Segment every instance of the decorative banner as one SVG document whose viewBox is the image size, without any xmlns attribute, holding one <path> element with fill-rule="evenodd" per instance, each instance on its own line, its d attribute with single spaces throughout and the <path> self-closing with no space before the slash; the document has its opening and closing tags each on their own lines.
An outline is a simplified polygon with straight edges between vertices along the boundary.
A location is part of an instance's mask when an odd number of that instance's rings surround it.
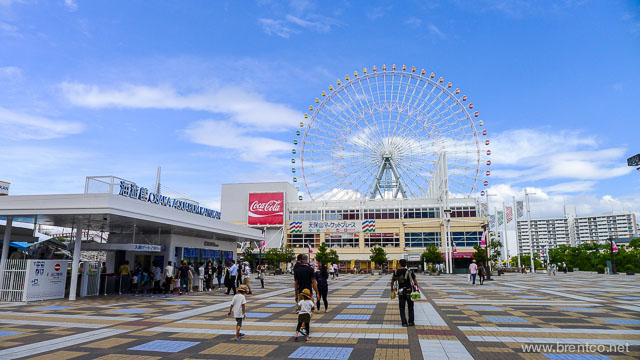
<svg viewBox="0 0 640 360">
<path fill-rule="evenodd" d="M 504 221 L 504 212 L 502 211 L 497 211 L 497 226 L 499 226 L 503 225 Z"/>
<path fill-rule="evenodd" d="M 524 202 L 522 201 L 516 201 L 516 214 L 518 219 L 524 216 Z"/>
<path fill-rule="evenodd" d="M 482 246 L 486 246 L 486 238 L 487 232 L 485 231 L 487 230 L 483 231 L 481 239 L 481 243 L 480 245 Z"/>
<path fill-rule="evenodd" d="M 480 216 L 482 217 L 486 217 L 488 214 L 489 213 L 488 208 L 488 204 L 486 203 L 480 203 Z"/>
<path fill-rule="evenodd" d="M 319 233 L 324 232 L 349 233 L 370 232 L 375 232 L 376 226 L 375 220 L 358 221 L 350 220 L 335 220 L 333 221 L 294 221 L 289 223 L 289 233 Z"/>
<path fill-rule="evenodd" d="M 618 248 L 615 242 L 616 241 L 612 241 L 612 251 L 614 252 L 618 252 Z"/>
<path fill-rule="evenodd" d="M 457 253 L 457 248 L 455 242 L 453 244 L 453 252 L 454 254 Z"/>
<path fill-rule="evenodd" d="M 506 213 L 506 218 L 507 224 L 511 222 L 513 219 L 513 208 L 509 206 L 507 206 L 505 207 Z"/>
<path fill-rule="evenodd" d="M 314 253 L 313 252 L 311 244 L 310 243 L 308 244 L 309 254 L 310 254 Z"/>
<path fill-rule="evenodd" d="M 355 259 L 351 259 L 351 268 L 353 269 L 355 266 Z"/>
<path fill-rule="evenodd" d="M 282 225 L 284 222 L 284 193 L 281 192 L 277 193 L 249 193 L 248 214 L 248 225 Z"/>
<path fill-rule="evenodd" d="M 10 184 L 9 182 L 1 181 L 0 182 L 0 196 L 4 196 L 8 195 L 9 191 Z"/>
<path fill-rule="evenodd" d="M 396 269 L 397 267 L 397 259 L 393 259 L 393 269 Z"/>
<path fill-rule="evenodd" d="M 495 229 L 496 227 L 496 216 L 494 215 L 489 215 L 489 225 L 491 229 Z"/>
</svg>

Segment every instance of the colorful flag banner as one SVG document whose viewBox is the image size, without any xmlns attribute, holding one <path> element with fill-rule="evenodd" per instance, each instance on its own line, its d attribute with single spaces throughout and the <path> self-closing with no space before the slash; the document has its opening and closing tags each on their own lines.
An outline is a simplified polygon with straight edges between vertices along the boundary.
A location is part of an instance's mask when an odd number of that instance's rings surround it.
<svg viewBox="0 0 640 360">
<path fill-rule="evenodd" d="M 308 246 L 309 250 L 309 254 L 312 254 L 313 252 L 311 244 L 309 242 Z"/>
<path fill-rule="evenodd" d="M 496 227 L 496 215 L 489 215 L 489 226 L 491 229 L 495 229 Z"/>
<path fill-rule="evenodd" d="M 513 208 L 509 206 L 505 207 L 506 220 L 507 224 L 511 222 L 513 219 Z"/>
<path fill-rule="evenodd" d="M 612 241 L 612 248 L 613 252 L 618 252 L 618 248 L 615 242 L 616 241 Z"/>
<path fill-rule="evenodd" d="M 457 253 L 457 248 L 455 242 L 453 244 L 453 253 Z"/>
<path fill-rule="evenodd" d="M 498 226 L 502 226 L 504 222 L 504 212 L 502 211 L 497 211 L 497 224 Z"/>
<path fill-rule="evenodd" d="M 481 239 L 481 244 L 479 245 L 483 246 L 486 246 L 486 234 L 487 234 L 486 230 L 484 231 L 483 231 Z"/>
<path fill-rule="evenodd" d="M 488 204 L 486 203 L 480 203 L 480 215 L 481 217 L 485 217 L 488 216 Z"/>
<path fill-rule="evenodd" d="M 524 216 L 524 202 L 522 201 L 516 201 L 516 213 L 518 219 Z"/>
</svg>

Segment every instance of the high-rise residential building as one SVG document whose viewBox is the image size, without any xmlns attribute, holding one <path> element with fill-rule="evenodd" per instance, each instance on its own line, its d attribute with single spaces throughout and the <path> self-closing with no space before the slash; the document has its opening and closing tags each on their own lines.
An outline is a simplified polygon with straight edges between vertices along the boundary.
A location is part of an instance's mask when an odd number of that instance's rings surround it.
<svg viewBox="0 0 640 360">
<path fill-rule="evenodd" d="M 517 236 L 519 249 L 520 253 L 526 254 L 530 254 L 530 241 L 532 241 L 534 253 L 541 253 L 544 248 L 554 248 L 560 245 L 569 245 L 573 244 L 570 229 L 570 219 L 566 218 L 550 218 L 548 219 L 531 219 L 531 230 L 532 236 L 530 240 L 529 233 L 529 225 L 527 220 L 519 220 L 517 223 Z"/>
<path fill-rule="evenodd" d="M 577 217 L 574 219 L 575 229 L 575 238 L 577 244 L 592 241 L 597 241 L 601 242 L 606 240 L 611 237 L 616 238 L 626 238 L 631 237 L 637 234 L 637 230 L 635 214 L 631 213 L 619 213 L 610 215 L 590 216 Z"/>
<path fill-rule="evenodd" d="M 546 247 L 552 248 L 562 245 L 578 245 L 582 243 L 595 241 L 603 242 L 610 238 L 626 238 L 637 236 L 638 230 L 635 214 L 631 213 L 620 213 L 616 214 L 593 216 L 574 216 L 558 218 L 536 219 L 531 219 L 531 230 L 534 253 L 541 253 Z M 527 220 L 518 220 L 517 225 L 517 239 L 520 252 L 526 254 L 530 252 L 529 226 Z"/>
</svg>

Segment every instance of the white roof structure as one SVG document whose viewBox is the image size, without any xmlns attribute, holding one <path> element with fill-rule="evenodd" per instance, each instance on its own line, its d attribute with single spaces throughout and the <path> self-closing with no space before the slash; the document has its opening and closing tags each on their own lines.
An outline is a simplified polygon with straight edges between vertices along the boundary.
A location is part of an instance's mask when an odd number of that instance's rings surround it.
<svg viewBox="0 0 640 360">
<path fill-rule="evenodd" d="M 80 226 L 85 230 L 121 233 L 129 233 L 135 231 L 141 233 L 168 233 L 232 241 L 264 241 L 261 231 L 241 226 L 204 216 L 108 193 L 90 193 L 88 194 L 31 195 L 8 196 L 0 197 L 0 217 L 12 216 L 14 222 L 34 223 L 69 228 Z"/>
</svg>

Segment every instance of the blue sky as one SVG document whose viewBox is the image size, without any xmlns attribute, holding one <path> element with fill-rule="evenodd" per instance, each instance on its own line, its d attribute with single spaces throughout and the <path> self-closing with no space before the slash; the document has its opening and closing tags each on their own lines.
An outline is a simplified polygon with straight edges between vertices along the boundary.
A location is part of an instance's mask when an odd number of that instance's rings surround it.
<svg viewBox="0 0 640 360">
<path fill-rule="evenodd" d="M 152 186 L 157 165 L 163 166 L 163 182 L 172 191 L 218 208 L 220 184 L 232 182 L 290 180 L 291 140 L 304 111 L 324 89 L 355 70 L 385 64 L 404 64 L 433 71 L 464 91 L 482 113 L 492 144 L 492 172 L 490 189 L 495 203 L 521 195 L 524 187 L 534 188 L 533 216 L 561 215 L 564 204 L 575 206 L 581 215 L 623 210 L 640 211 L 640 172 L 626 166 L 626 158 L 640 151 L 637 139 L 640 129 L 640 117 L 636 108 L 640 87 L 640 4 L 636 1 L 371 1 L 361 2 L 267 1 L 247 2 L 229 1 L 173 2 L 0 0 L 0 179 L 12 182 L 11 194 L 82 192 L 85 175 L 115 175 Z"/>
</svg>

